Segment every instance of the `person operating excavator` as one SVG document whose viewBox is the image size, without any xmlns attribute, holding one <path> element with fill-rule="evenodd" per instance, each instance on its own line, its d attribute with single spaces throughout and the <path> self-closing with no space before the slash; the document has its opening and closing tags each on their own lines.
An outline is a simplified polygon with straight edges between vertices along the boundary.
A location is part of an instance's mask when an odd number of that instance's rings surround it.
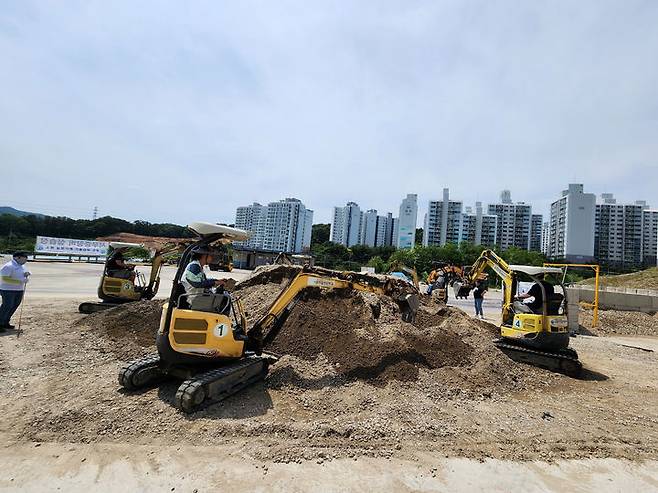
<svg viewBox="0 0 658 493">
<path fill-rule="evenodd" d="M 544 290 L 549 301 L 554 294 L 554 287 L 543 279 L 538 282 L 535 282 L 527 292 L 517 296 L 513 305 L 516 310 L 521 313 L 540 313 L 543 305 Z M 531 301 L 526 303 L 523 301 L 530 298 L 535 298 Z"/>
<path fill-rule="evenodd" d="M 225 301 L 224 287 L 225 281 L 219 279 L 207 278 L 203 268 L 211 263 L 215 252 L 207 248 L 201 248 L 192 254 L 192 259 L 187 266 L 179 283 L 184 287 L 187 302 L 191 309 L 202 311 L 214 311 L 221 312 L 223 306 L 228 304 Z M 210 289 L 217 288 L 214 293 Z"/>
</svg>

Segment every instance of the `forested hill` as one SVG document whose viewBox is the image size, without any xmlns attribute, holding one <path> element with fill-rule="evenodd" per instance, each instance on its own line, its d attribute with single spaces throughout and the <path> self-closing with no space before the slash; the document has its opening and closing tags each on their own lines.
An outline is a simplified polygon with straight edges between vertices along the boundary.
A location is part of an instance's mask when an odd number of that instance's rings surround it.
<svg viewBox="0 0 658 493">
<path fill-rule="evenodd" d="M 6 206 L 0 206 L 0 215 L 4 214 L 8 214 L 16 216 L 26 216 L 31 215 L 39 217 L 43 217 L 43 214 L 41 214 L 30 212 L 19 210 L 12 207 Z"/>
<path fill-rule="evenodd" d="M 66 217 L 40 216 L 35 215 L 19 216 L 11 214 L 1 214 L 0 219 L 0 236 L 5 237 L 9 236 L 26 238 L 27 237 L 46 236 L 83 239 L 92 239 L 120 232 L 126 232 L 151 236 L 174 237 L 191 237 L 185 226 L 166 223 L 151 223 L 144 221 L 137 221 L 131 222 L 109 216 L 102 217 L 94 220 L 80 219 L 73 219 Z"/>
</svg>

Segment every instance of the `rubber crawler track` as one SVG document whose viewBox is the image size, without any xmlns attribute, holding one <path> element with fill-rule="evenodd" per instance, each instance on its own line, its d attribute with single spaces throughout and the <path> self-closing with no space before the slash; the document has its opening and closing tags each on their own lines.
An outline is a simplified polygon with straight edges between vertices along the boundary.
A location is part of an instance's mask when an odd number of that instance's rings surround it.
<svg viewBox="0 0 658 493">
<path fill-rule="evenodd" d="M 233 365 L 208 371 L 195 376 L 194 378 L 186 380 L 181 384 L 176 393 L 175 398 L 176 406 L 180 409 L 187 413 L 192 412 L 229 397 L 253 382 L 254 378 L 244 381 L 239 385 L 232 388 L 230 393 L 227 393 L 219 398 L 211 398 L 210 400 L 206 394 L 205 387 L 210 384 L 218 381 L 229 376 L 234 373 L 255 364 L 267 364 L 262 357 L 252 356 Z M 265 370 L 260 378 L 264 377 Z"/>
<path fill-rule="evenodd" d="M 500 348 L 522 353 L 533 355 L 537 355 L 543 358 L 556 360 L 557 365 L 548 369 L 564 373 L 568 376 L 574 377 L 578 377 L 582 370 L 582 364 L 579 360 L 575 350 L 568 348 L 561 351 L 563 352 L 552 352 L 536 350 L 518 345 L 508 343 L 501 339 L 497 339 L 493 341 L 496 346 Z M 562 366 L 562 361 L 568 361 L 572 366 L 568 369 Z"/>
<path fill-rule="evenodd" d="M 121 369 L 118 376 L 118 380 L 120 385 L 128 390 L 134 390 L 140 387 L 133 384 L 133 376 L 139 371 L 149 367 L 158 366 L 160 362 L 160 356 L 157 354 L 134 361 Z"/>
</svg>

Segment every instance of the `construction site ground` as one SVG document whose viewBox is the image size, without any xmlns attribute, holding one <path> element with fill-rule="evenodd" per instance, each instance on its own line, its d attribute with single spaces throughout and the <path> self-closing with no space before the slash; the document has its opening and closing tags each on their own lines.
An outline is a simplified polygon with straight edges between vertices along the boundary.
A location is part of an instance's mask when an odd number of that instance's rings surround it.
<svg viewBox="0 0 658 493">
<path fill-rule="evenodd" d="M 419 365 L 415 358 L 389 368 L 352 368 L 341 374 L 341 353 L 314 351 L 283 338 L 281 343 L 297 350 L 274 366 L 268 379 L 221 403 L 189 416 L 180 413 L 172 406 L 175 382 L 137 393 L 122 392 L 117 383 L 117 371 L 124 362 L 153 350 L 152 335 L 140 329 L 140 320 L 152 320 L 159 308 L 157 301 L 142 305 L 131 314 L 136 326 L 125 326 L 125 314 L 103 315 L 104 331 L 88 323 L 77 311 L 77 304 L 94 296 L 80 297 L 60 286 L 58 294 L 44 292 L 39 285 L 39 265 L 30 266 L 35 274 L 27 294 L 22 321 L 23 333 L 9 332 L 0 336 L 0 434 L 2 438 L 0 491 L 83 491 L 94 485 L 106 491 L 208 491 L 229 485 L 233 491 L 277 490 L 286 491 L 434 491 L 489 490 L 563 491 L 580 489 L 652 491 L 658 489 L 658 353 L 654 351 L 658 332 L 638 336 L 608 333 L 571 339 L 587 371 L 580 381 L 506 360 L 473 337 L 491 330 L 486 322 L 472 321 L 456 309 L 426 311 L 423 317 L 439 319 L 446 334 L 465 333 L 464 339 L 442 338 L 437 326 L 431 328 L 438 342 L 426 356 L 437 353 L 445 359 L 437 364 Z M 72 265 L 49 264 L 61 286 L 76 285 Z M 305 301 L 293 319 L 299 328 L 326 299 Z M 347 320 L 347 309 L 359 311 L 365 307 L 348 298 L 336 301 L 336 320 Z M 320 320 L 331 334 L 332 318 Z M 262 288 L 276 293 L 276 285 Z M 253 291 L 247 298 L 266 291 Z"/>
</svg>

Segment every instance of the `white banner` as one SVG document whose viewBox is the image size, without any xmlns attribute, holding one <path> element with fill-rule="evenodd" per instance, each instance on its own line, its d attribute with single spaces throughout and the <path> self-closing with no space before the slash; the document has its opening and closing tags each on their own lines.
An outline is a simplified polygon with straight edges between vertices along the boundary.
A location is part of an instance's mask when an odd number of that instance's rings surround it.
<svg viewBox="0 0 658 493">
<path fill-rule="evenodd" d="M 34 253 L 64 254 L 69 255 L 98 256 L 106 256 L 108 250 L 109 242 L 99 241 L 57 238 L 37 236 Z"/>
</svg>

